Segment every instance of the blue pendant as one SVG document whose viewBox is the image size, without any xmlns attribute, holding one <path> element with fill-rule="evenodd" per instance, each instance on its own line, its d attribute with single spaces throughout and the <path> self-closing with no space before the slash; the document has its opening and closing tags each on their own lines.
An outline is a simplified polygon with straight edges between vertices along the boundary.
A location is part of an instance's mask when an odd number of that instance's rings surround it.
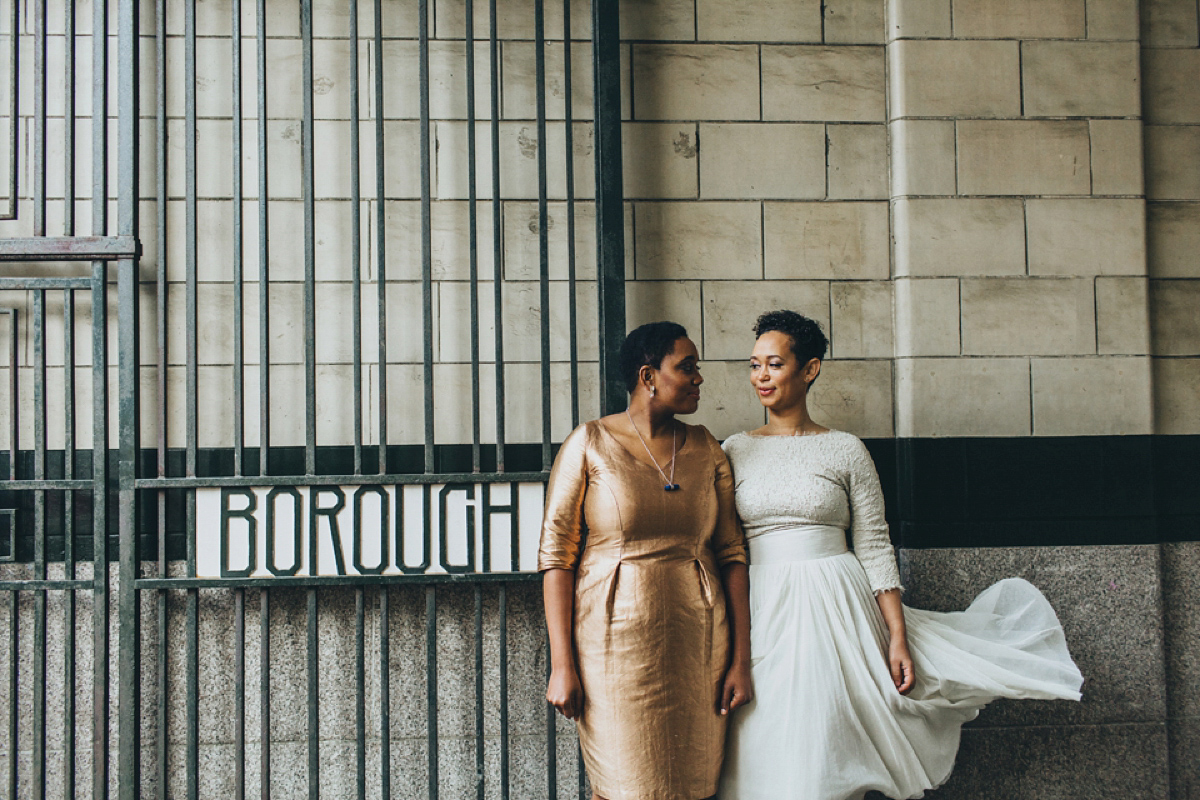
<svg viewBox="0 0 1200 800">
<path fill-rule="evenodd" d="M 680 490 L 680 486 L 677 484 L 664 484 L 664 490 L 668 492 Z"/>
</svg>

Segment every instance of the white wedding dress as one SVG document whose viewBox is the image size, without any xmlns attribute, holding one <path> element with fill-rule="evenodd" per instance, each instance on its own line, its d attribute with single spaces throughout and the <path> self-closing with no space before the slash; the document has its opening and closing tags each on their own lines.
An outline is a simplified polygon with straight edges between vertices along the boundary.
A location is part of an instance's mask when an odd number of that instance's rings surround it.
<svg viewBox="0 0 1200 800">
<path fill-rule="evenodd" d="M 883 498 L 873 463 L 863 443 L 851 434 L 833 432 L 799 437 L 734 435 L 724 445 L 733 467 L 737 506 L 749 541 L 752 658 L 755 701 L 732 715 L 719 800 L 849 800 L 874 790 L 895 799 L 916 798 L 948 779 L 958 748 L 961 724 L 975 718 L 983 706 L 996 698 L 1079 699 L 1083 678 L 1070 657 L 1060 623 L 1047 600 L 1034 586 L 1018 578 L 1003 580 L 981 593 L 965 612 L 942 613 L 903 608 L 917 680 L 908 696 L 897 693 L 885 661 L 888 633 L 873 593 L 902 587 L 883 515 Z M 855 552 L 847 551 L 846 532 L 850 530 Z"/>
</svg>

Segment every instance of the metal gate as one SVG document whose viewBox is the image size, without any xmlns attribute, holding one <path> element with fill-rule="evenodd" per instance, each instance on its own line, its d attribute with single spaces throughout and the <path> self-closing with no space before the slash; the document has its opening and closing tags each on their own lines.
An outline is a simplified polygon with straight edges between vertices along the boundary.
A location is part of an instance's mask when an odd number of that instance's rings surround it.
<svg viewBox="0 0 1200 800">
<path fill-rule="evenodd" d="M 509 631 L 536 612 L 518 550 L 520 484 L 544 484 L 557 440 L 582 417 L 624 403 L 615 357 L 624 326 L 624 234 L 620 141 L 621 78 L 616 0 L 182 0 L 142 3 L 74 0 L 0 0 L 5 61 L 0 269 L 7 450 L 1 453 L 0 570 L 5 762 L 6 797 L 292 797 L 585 796 L 585 780 L 571 745 L 563 752 L 553 715 L 526 681 L 529 663 L 548 667 L 540 633 Z M 265 544 L 270 574 L 230 567 L 230 526 L 249 537 L 249 559 L 261 550 L 249 509 L 263 495 L 269 516 L 290 513 L 298 537 L 291 567 L 277 569 L 275 544 Z M 375 567 L 355 544 L 345 567 L 335 514 L 352 506 L 357 527 L 365 504 L 382 514 Z M 446 540 L 447 501 L 466 503 L 467 561 L 454 561 Z M 221 498 L 220 574 L 203 573 L 212 523 L 205 502 Z M 446 686 L 455 666 L 437 658 L 448 635 L 474 685 Z M 406 557 L 403 509 L 415 504 L 424 551 Z M 318 536 L 331 536 L 337 575 L 321 575 Z M 509 717 L 513 702 L 543 720 L 535 737 Z M 302 570 L 299 531 L 306 512 L 312 545 Z M 508 541 L 488 537 L 495 516 L 508 517 Z M 423 681 L 409 682 L 399 664 L 423 662 Z M 446 705 L 467 731 L 447 739 Z M 351 653 L 327 676 L 330 649 Z M 329 709 L 353 709 L 353 726 Z"/>
</svg>

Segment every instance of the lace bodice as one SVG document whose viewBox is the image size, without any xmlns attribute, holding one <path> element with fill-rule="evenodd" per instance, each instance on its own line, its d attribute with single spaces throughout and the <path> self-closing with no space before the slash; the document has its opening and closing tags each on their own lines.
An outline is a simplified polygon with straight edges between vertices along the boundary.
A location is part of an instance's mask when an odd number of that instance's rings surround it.
<svg viewBox="0 0 1200 800">
<path fill-rule="evenodd" d="M 829 525 L 850 531 L 853 550 L 865 571 L 875 592 L 902 587 L 884 516 L 883 497 L 875 467 L 867 449 L 857 437 L 839 430 L 818 435 L 800 436 L 759 436 L 743 433 L 732 435 L 723 445 L 734 472 L 736 507 L 749 538 L 782 528 L 803 525 Z"/>
</svg>

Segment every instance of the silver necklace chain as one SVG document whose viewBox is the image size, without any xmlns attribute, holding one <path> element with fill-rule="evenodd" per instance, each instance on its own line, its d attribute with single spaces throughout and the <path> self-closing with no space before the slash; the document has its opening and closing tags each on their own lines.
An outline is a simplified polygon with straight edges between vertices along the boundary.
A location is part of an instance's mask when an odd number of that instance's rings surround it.
<svg viewBox="0 0 1200 800">
<path fill-rule="evenodd" d="M 630 413 L 627 408 L 626 414 L 637 436 L 638 437 L 655 467 L 665 481 L 664 490 L 669 491 L 673 491 L 679 489 L 678 485 L 674 481 L 674 476 L 677 450 L 676 449 L 676 429 L 673 425 L 672 438 L 672 457 L 670 462 L 671 468 L 670 478 L 658 463 L 634 422 Z"/>
</svg>

